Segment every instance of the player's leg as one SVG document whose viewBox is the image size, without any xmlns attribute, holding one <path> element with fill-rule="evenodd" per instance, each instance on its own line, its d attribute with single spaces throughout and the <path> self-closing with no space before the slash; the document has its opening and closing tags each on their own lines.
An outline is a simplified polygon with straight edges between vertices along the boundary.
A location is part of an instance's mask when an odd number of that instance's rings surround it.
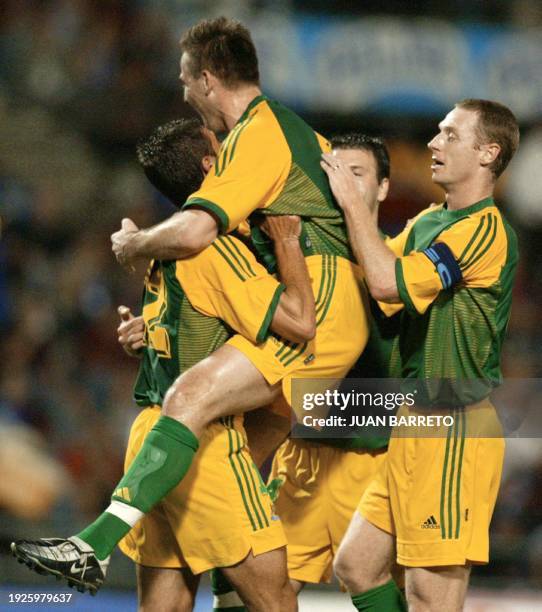
<svg viewBox="0 0 542 612">
<path fill-rule="evenodd" d="M 282 397 L 270 407 L 256 409 L 245 414 L 244 425 L 252 458 L 256 466 L 260 468 L 269 455 L 278 448 L 290 431 L 291 427 L 290 407 Z M 214 612 L 220 612 L 234 608 L 236 612 L 240 612 L 244 607 L 241 600 L 220 569 L 215 569 L 210 572 L 212 590 L 214 597 Z M 295 593 L 300 592 L 294 587 Z"/>
<path fill-rule="evenodd" d="M 162 409 L 162 416 L 146 438 L 140 451 L 119 483 L 112 497 L 114 504 L 107 511 L 130 526 L 180 482 L 188 470 L 198 446 L 198 439 L 208 424 L 221 417 L 241 413 L 272 402 L 280 393 L 279 386 L 270 386 L 257 368 L 238 349 L 225 345 L 178 378 L 167 393 Z M 94 543 L 101 544 L 100 537 L 104 530 L 104 525 L 99 522 L 90 530 L 79 536 L 95 548 Z M 110 553 L 116 543 L 117 525 L 113 525 L 104 550 L 98 554 Z"/>
<path fill-rule="evenodd" d="M 354 606 L 359 610 L 371 610 L 375 612 L 398 612 L 406 609 L 402 594 L 393 580 L 391 571 L 395 558 L 394 536 L 371 524 L 356 511 L 337 553 L 334 563 L 334 568 L 338 577 L 347 587 L 351 595 Z"/>
<path fill-rule="evenodd" d="M 298 595 L 304 587 L 306 583 L 298 580 L 292 579 L 290 577 L 290 583 L 295 594 Z"/>
<path fill-rule="evenodd" d="M 406 591 L 408 603 L 408 611 L 413 612 L 460 612 L 463 608 L 467 590 L 470 571 L 470 566 L 455 566 L 424 568 L 406 568 Z"/>
<path fill-rule="evenodd" d="M 283 547 L 255 556 L 251 553 L 237 565 L 222 569 L 227 580 L 232 584 L 251 612 L 292 612 L 297 610 L 297 603 L 296 596 L 289 582 L 286 566 L 286 549 Z"/>
<path fill-rule="evenodd" d="M 241 582 L 245 579 L 259 585 L 258 594 L 265 597 L 266 607 L 273 609 L 269 601 L 288 600 L 282 592 L 284 581 L 272 580 L 276 576 L 286 576 L 284 554 L 272 551 L 283 551 L 287 543 L 281 523 L 273 511 L 269 494 L 249 453 L 241 417 L 230 416 L 210 425 L 201 440 L 202 448 L 191 471 L 175 491 L 185 489 L 187 498 L 175 500 L 170 493 L 164 504 L 171 523 L 178 526 L 178 539 L 184 558 L 196 574 L 213 567 L 231 568 L 241 575 Z M 221 596 L 215 603 L 215 609 L 236 610 L 254 607 L 254 597 L 249 590 L 239 590 L 240 599 L 230 592 L 228 579 L 213 581 L 213 592 Z M 224 574 L 222 569 L 215 573 Z M 282 564 L 277 566 L 276 559 Z"/>
<path fill-rule="evenodd" d="M 271 386 L 251 361 L 235 348 L 226 345 L 193 367 L 177 379 L 168 392 L 163 404 L 161 417 L 146 438 L 140 451 L 119 483 L 112 497 L 113 503 L 94 523 L 77 536 L 94 548 L 99 560 L 109 555 L 117 543 L 135 523 L 182 480 L 190 466 L 198 446 L 198 440 L 207 425 L 219 418 L 233 414 L 239 414 L 260 406 L 270 404 L 280 393 L 279 385 Z"/>
<path fill-rule="evenodd" d="M 271 407 L 257 409 L 246 413 L 244 421 L 244 425 L 247 435 L 251 455 L 255 464 L 260 468 L 268 457 L 275 451 L 286 438 L 290 432 L 292 423 L 291 418 L 291 410 L 289 406 L 283 398 L 279 398 Z"/>
<path fill-rule="evenodd" d="M 210 573 L 211 590 L 213 594 L 213 612 L 246 612 L 246 608 L 243 602 L 231 584 L 226 578 L 221 568 L 215 568 Z"/>
<path fill-rule="evenodd" d="M 280 396 L 281 390 L 278 384 L 273 386 L 268 383 L 264 376 L 242 352 L 231 346 L 225 345 L 194 366 L 175 381 L 168 391 L 164 399 L 162 411 L 164 416 L 178 421 L 192 432 L 194 436 L 199 437 L 204 428 L 215 419 L 233 414 L 239 414 L 271 403 Z"/>
<path fill-rule="evenodd" d="M 332 545 L 330 534 L 327 500 L 330 494 L 328 480 L 330 451 L 335 450 L 304 440 L 290 438 L 284 442 L 275 454 L 268 482 L 268 490 L 274 501 L 275 511 L 280 518 L 287 538 L 288 574 L 295 592 L 299 592 L 305 583 L 327 582 L 331 579 Z"/>
<path fill-rule="evenodd" d="M 111 505 L 90 525 L 77 535 L 67 539 L 42 540 L 13 543 L 13 553 L 32 568 L 37 567 L 45 572 L 66 577 L 83 590 L 88 589 L 94 592 L 103 584 L 109 556 L 119 541 L 129 532 L 131 528 L 181 481 L 190 467 L 198 446 L 198 437 L 204 430 L 206 425 L 222 416 L 241 413 L 254 408 L 272 403 L 281 393 L 279 385 L 271 386 L 251 361 L 235 348 L 224 346 L 181 376 L 173 385 L 164 402 L 162 416 L 146 437 L 139 451 L 113 493 Z M 80 576 L 73 577 L 69 570 L 74 559 L 86 559 Z"/>
<path fill-rule="evenodd" d="M 390 500 L 389 481 L 389 451 L 364 493 L 336 555 L 334 566 L 337 575 L 346 585 L 351 595 L 354 606 L 359 610 L 371 610 L 375 612 L 402 612 L 406 610 L 406 604 L 403 595 L 393 580 L 391 572 L 395 559 L 395 527 Z"/>
<path fill-rule="evenodd" d="M 242 601 L 230 582 L 225 577 L 222 569 L 216 569 L 211 572 L 211 584 L 214 597 L 214 601 L 213 612 L 241 612 L 246 610 Z M 305 582 L 290 578 L 289 581 L 295 595 L 299 594 L 306 584 Z"/>
<path fill-rule="evenodd" d="M 162 612 L 192 612 L 195 602 L 195 598 L 199 582 L 199 576 L 194 576 L 188 568 L 176 569 L 157 568 L 137 565 L 138 608 L 139 612 L 154 612 L 158 609 Z"/>
<path fill-rule="evenodd" d="M 466 593 L 471 563 L 487 563 L 489 550 L 489 525 L 499 485 L 504 451 L 504 441 L 501 437 L 487 438 L 479 437 L 498 421 L 494 409 L 488 401 L 464 408 L 451 410 L 452 424 L 435 431 L 431 437 L 423 430 L 417 430 L 418 436 L 402 437 L 399 429 L 392 439 L 388 456 L 388 481 L 391 494 L 395 531 L 397 535 L 397 561 L 406 568 L 406 583 L 407 599 L 410 610 L 461 610 Z"/>
<path fill-rule="evenodd" d="M 198 438 L 208 424 L 220 417 L 244 412 L 253 408 L 271 403 L 280 393 L 279 387 L 269 385 L 263 376 L 249 360 L 237 349 L 224 345 L 209 357 L 197 364 L 177 379 L 168 392 L 164 401 L 161 417 L 145 439 L 141 449 L 113 493 L 111 505 L 97 520 L 80 533 L 78 537 L 93 548 L 98 559 L 102 560 L 109 556 L 118 542 L 135 523 L 182 480 L 189 468 L 198 447 Z"/>
</svg>

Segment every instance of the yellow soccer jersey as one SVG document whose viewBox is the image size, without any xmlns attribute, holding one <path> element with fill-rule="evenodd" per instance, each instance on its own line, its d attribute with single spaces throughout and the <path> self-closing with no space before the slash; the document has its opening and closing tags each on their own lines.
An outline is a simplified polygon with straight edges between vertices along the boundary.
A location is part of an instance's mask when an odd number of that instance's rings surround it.
<svg viewBox="0 0 542 612">
<path fill-rule="evenodd" d="M 402 319 L 399 344 L 403 375 L 412 378 L 482 379 L 495 382 L 500 381 L 500 351 L 510 313 L 513 282 L 518 261 L 517 240 L 514 232 L 495 205 L 491 197 L 459 210 L 448 210 L 445 205 L 433 207 L 421 213 L 406 230 L 388 244 L 397 256 L 395 272 L 399 295 L 406 310 Z M 387 314 L 397 309 L 397 305 L 382 306 Z"/>
<path fill-rule="evenodd" d="M 176 261 L 177 276 L 190 303 L 198 312 L 206 316 L 221 319 L 231 328 L 255 344 L 262 342 L 266 339 L 273 316 L 285 287 L 267 272 L 245 245 L 234 236 L 221 236 L 202 252 L 190 258 Z"/>
<path fill-rule="evenodd" d="M 200 189 L 189 198 L 183 207 L 199 207 L 213 214 L 218 220 L 222 233 L 230 232 L 256 211 L 266 214 L 296 214 L 304 217 L 302 246 L 307 254 L 331 254 L 351 258 L 344 219 L 333 198 L 326 175 L 320 166 L 321 154 L 330 150 L 330 144 L 290 110 L 264 96 L 257 96 L 221 145 L 215 166 L 205 179 Z"/>
<path fill-rule="evenodd" d="M 134 393 L 136 401 L 140 406 L 160 405 L 167 390 L 178 376 L 223 345 L 235 330 L 254 343 L 261 342 L 267 337 L 272 319 L 284 287 L 263 268 L 243 243 L 231 236 L 222 236 L 202 252 L 190 258 L 177 261 L 156 261 L 151 264 L 145 283 L 143 314 L 145 325 L 145 346 Z"/>
<path fill-rule="evenodd" d="M 425 215 L 425 222 L 430 228 L 424 228 L 424 232 L 433 233 L 435 227 L 443 222 L 439 219 L 432 220 L 432 217 L 449 217 L 453 215 L 452 223 L 434 238 L 432 248 L 442 243 L 448 247 L 455 262 L 440 261 L 438 251 L 432 254 L 430 246 L 423 250 L 414 250 L 398 259 L 396 271 L 400 294 L 405 304 L 419 314 L 423 314 L 441 291 L 452 286 L 456 277 L 463 286 L 474 288 L 488 288 L 497 282 L 507 261 L 509 244 L 505 222 L 499 210 L 492 203 L 469 214 L 454 215 L 464 211 L 447 211 L 441 207 L 430 209 L 431 217 Z M 420 234 L 419 225 L 415 234 Z"/>
</svg>

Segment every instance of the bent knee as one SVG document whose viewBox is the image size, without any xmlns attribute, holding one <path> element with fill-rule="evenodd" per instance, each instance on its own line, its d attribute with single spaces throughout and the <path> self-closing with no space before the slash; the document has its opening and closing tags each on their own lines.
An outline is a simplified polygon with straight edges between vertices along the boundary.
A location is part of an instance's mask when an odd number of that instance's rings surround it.
<svg viewBox="0 0 542 612">
<path fill-rule="evenodd" d="M 406 595 L 408 604 L 408 609 L 414 612 L 430 612 L 434 610 L 443 609 L 452 612 L 452 608 L 446 607 L 445 603 L 436 598 L 432 597 L 429 593 L 426 593 L 421 590 L 417 590 L 410 587 L 407 591 Z M 460 612 L 458 608 L 456 612 Z"/>
<path fill-rule="evenodd" d="M 359 574 L 359 567 L 355 567 L 355 566 L 350 560 L 347 553 L 346 554 L 340 550 L 339 551 L 333 562 L 333 569 L 336 576 L 347 585 L 356 574 Z"/>
<path fill-rule="evenodd" d="M 362 593 L 387 583 L 391 578 L 391 573 L 387 570 L 377 571 L 368 564 L 360 563 L 360 560 L 350 555 L 346 552 L 339 551 L 333 563 L 333 567 L 335 574 L 346 586 L 351 593 Z"/>
<path fill-rule="evenodd" d="M 181 418 L 191 414 L 197 410 L 205 410 L 208 406 L 209 393 L 200 380 L 198 381 L 191 380 L 191 378 L 185 379 L 181 376 L 168 390 L 164 398 L 162 409 L 162 413 L 173 418 Z"/>
</svg>

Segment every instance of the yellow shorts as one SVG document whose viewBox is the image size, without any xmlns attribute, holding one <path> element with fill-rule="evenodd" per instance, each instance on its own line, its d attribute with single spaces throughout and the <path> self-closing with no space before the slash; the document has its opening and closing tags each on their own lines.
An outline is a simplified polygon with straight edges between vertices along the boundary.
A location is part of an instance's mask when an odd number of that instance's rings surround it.
<svg viewBox="0 0 542 612">
<path fill-rule="evenodd" d="M 367 342 L 369 334 L 368 322 L 363 301 L 363 290 L 359 280 L 359 272 L 353 263 L 343 258 L 329 255 L 315 255 L 306 258 L 307 265 L 315 296 L 317 330 L 315 338 L 308 342 L 298 344 L 282 340 L 275 336 L 271 336 L 263 343 L 255 345 L 239 334 L 233 337 L 227 342 L 245 354 L 271 385 L 282 381 L 284 395 L 290 406 L 292 402 L 291 382 L 293 378 L 343 379 L 357 360 Z"/>
<path fill-rule="evenodd" d="M 293 579 L 308 583 L 330 582 L 332 575 L 332 561 L 362 496 L 386 456 L 386 451 L 343 450 L 298 439 L 289 439 L 277 450 L 269 479 L 269 486 L 277 488 L 278 495 L 274 509 L 280 517 L 288 540 L 287 552 L 289 577 Z"/>
<path fill-rule="evenodd" d="M 489 527 L 500 483 L 505 444 L 495 410 L 487 400 L 473 406 L 450 413 L 454 418 L 453 425 L 439 427 L 438 437 L 406 436 L 404 430 L 396 429 L 392 435 L 386 460 L 361 500 L 358 509 L 361 515 L 377 527 L 396 536 L 398 563 L 408 567 L 428 567 L 474 563 L 487 563 L 489 556 Z M 421 415 L 423 411 L 401 408 L 400 415 Z M 482 437 L 480 433 L 490 430 L 496 437 Z"/>
<path fill-rule="evenodd" d="M 135 526 L 119 545 L 122 551 L 134 561 L 142 565 L 163 568 L 189 567 L 193 573 L 198 574 L 215 567 L 228 567 L 244 559 L 251 550 L 256 555 L 287 545 L 281 521 L 274 515 L 267 491 L 246 447 L 246 438 L 241 417 L 227 417 L 210 425 L 200 440 L 200 448 L 186 476 L 178 486 Z M 131 429 L 125 461 L 125 468 L 129 466 L 148 433 L 160 416 L 160 407 L 145 408 L 137 417 Z"/>
</svg>

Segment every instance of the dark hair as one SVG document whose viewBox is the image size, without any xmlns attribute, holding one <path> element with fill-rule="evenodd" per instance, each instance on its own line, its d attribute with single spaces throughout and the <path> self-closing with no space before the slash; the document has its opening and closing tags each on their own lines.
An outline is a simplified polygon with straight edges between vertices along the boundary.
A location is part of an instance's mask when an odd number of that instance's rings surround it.
<svg viewBox="0 0 542 612">
<path fill-rule="evenodd" d="M 377 168 L 377 179 L 380 184 L 384 178 L 389 179 L 390 175 L 390 159 L 388 150 L 383 140 L 376 137 L 372 137 L 359 133 L 349 133 L 342 135 L 337 135 L 331 138 L 331 144 L 333 149 L 359 149 L 368 151 L 372 153 L 375 159 Z"/>
<path fill-rule="evenodd" d="M 478 113 L 477 138 L 479 144 L 497 143 L 500 147 L 500 152 L 489 168 L 497 179 L 506 168 L 514 155 L 519 145 L 519 127 L 516 117 L 509 108 L 497 102 L 480 99 L 465 99 L 454 106 L 460 108 Z"/>
<path fill-rule="evenodd" d="M 210 142 L 204 135 L 200 121 L 196 119 L 182 119 L 171 121 L 155 129 L 151 135 L 137 145 L 137 157 L 147 177 L 154 186 L 177 206 L 181 206 L 192 193 L 198 190 L 204 177 L 201 165 L 202 158 L 207 155 L 214 155 Z"/>
<path fill-rule="evenodd" d="M 183 36 L 180 42 L 181 50 L 190 54 L 190 69 L 194 77 L 199 77 L 202 71 L 206 69 L 221 80 L 227 86 L 234 86 L 240 83 L 247 83 L 259 85 L 259 71 L 257 54 L 249 30 L 238 21 L 224 17 L 214 19 L 204 20 L 191 27 Z"/>
</svg>

